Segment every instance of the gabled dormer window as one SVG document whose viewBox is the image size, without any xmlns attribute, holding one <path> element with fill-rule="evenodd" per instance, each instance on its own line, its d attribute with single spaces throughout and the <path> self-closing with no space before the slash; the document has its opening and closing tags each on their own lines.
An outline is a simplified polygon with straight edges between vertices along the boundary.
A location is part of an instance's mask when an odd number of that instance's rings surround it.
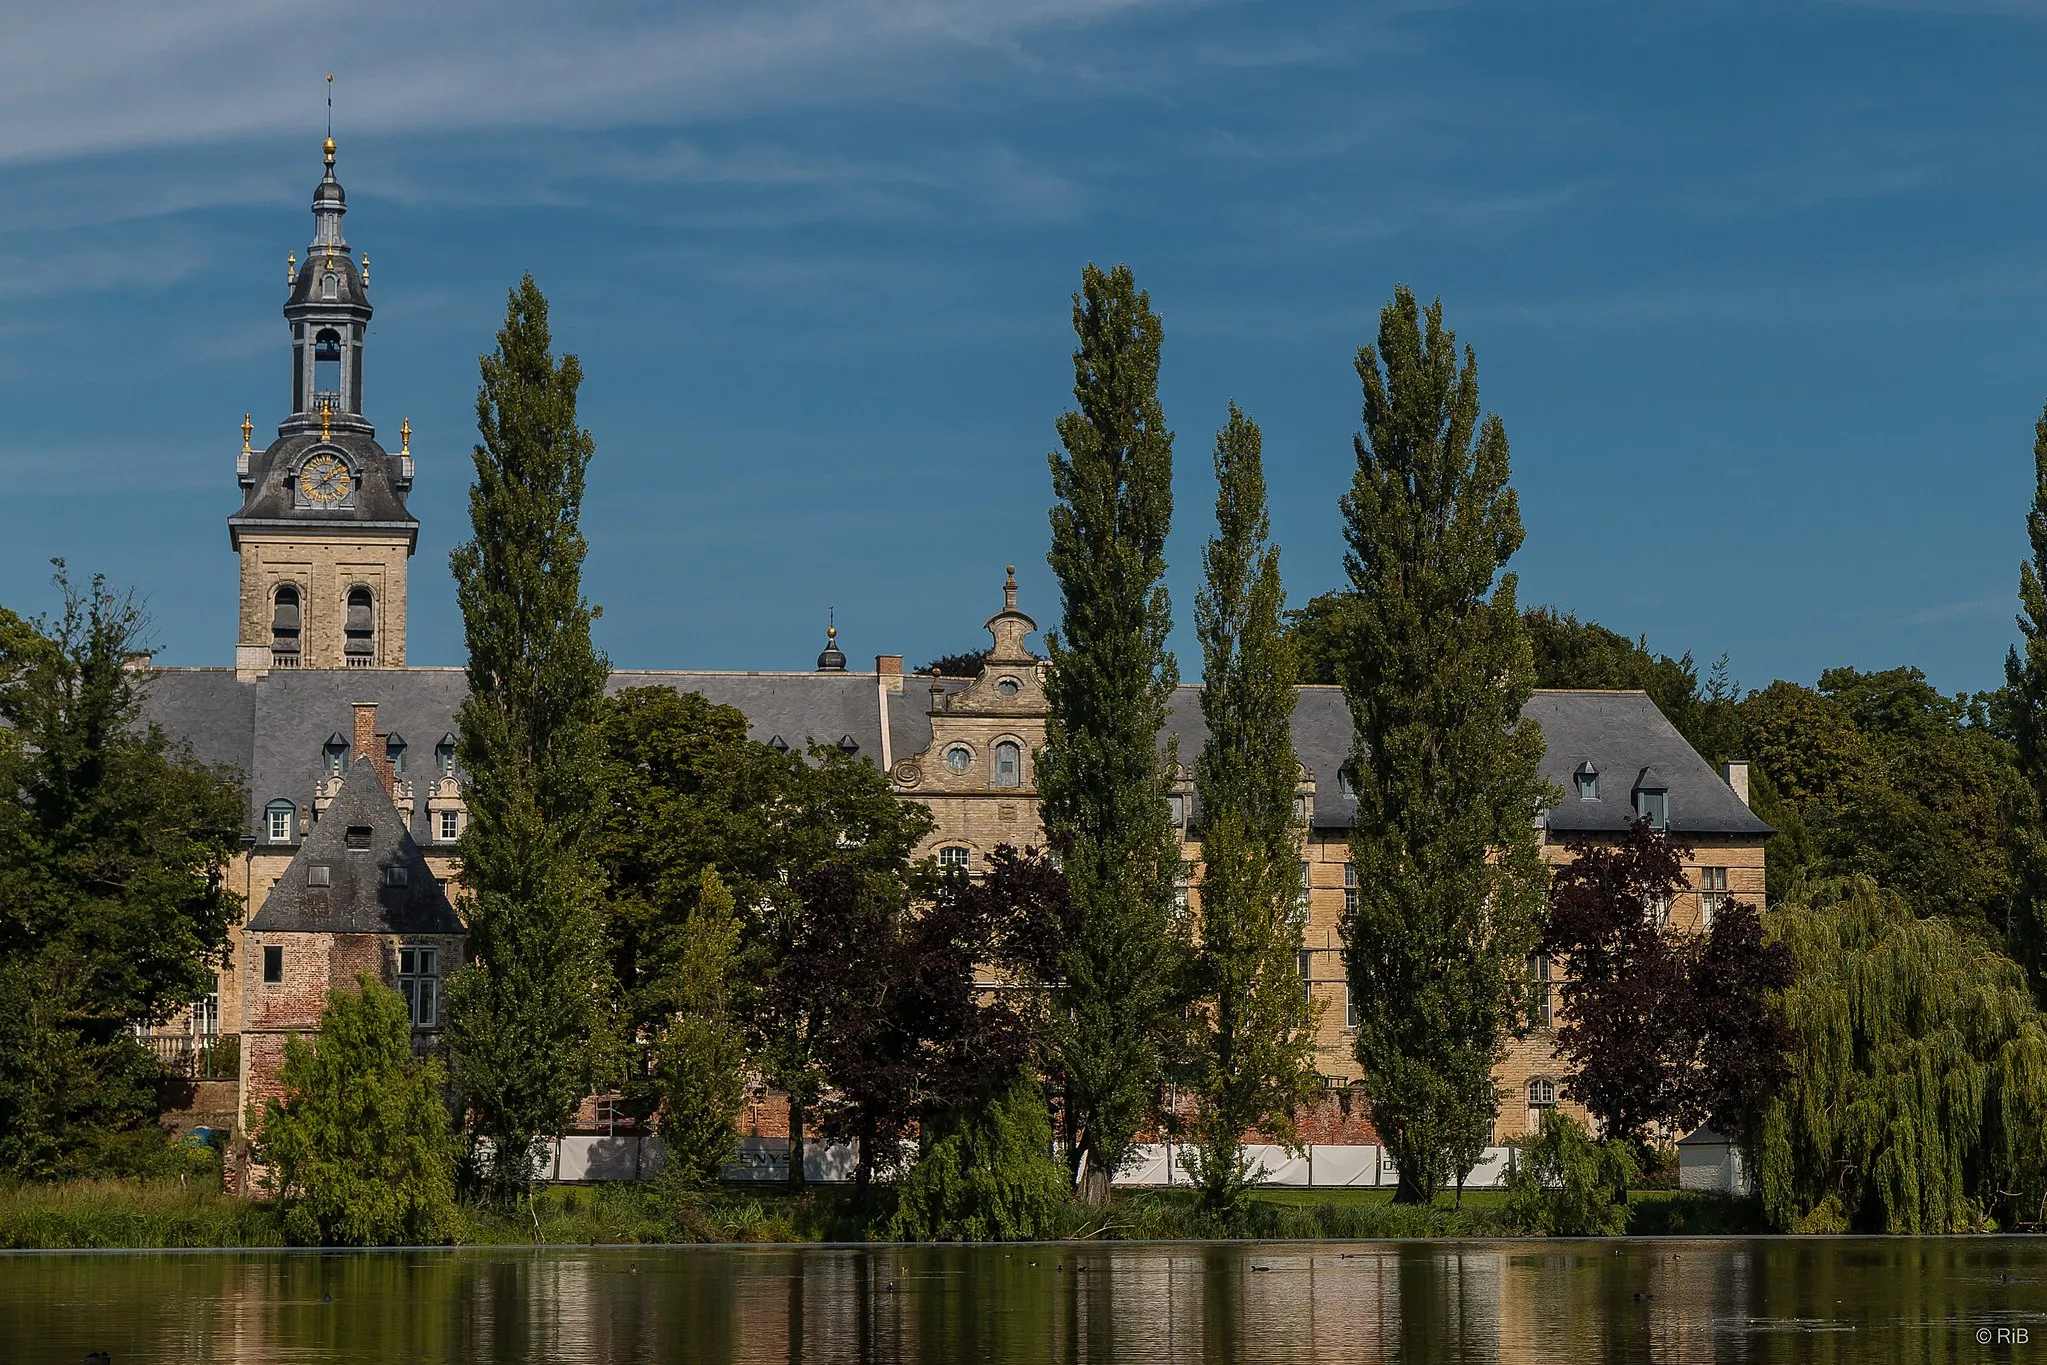
<svg viewBox="0 0 2047 1365">
<path fill-rule="evenodd" d="M 1599 800 L 1598 769 L 1588 760 L 1579 765 L 1574 774 L 1577 793 L 1580 800 Z"/>
<path fill-rule="evenodd" d="M 394 733 L 386 738 L 386 757 L 390 765 L 394 776 L 403 775 L 405 771 L 405 755 L 408 745 L 401 735 Z"/>
<path fill-rule="evenodd" d="M 1667 785 L 1661 775 L 1653 768 L 1644 769 L 1636 785 L 1633 804 L 1637 818 L 1646 821 L 1651 829 L 1661 831 L 1668 827 L 1668 800 Z"/>
<path fill-rule="evenodd" d="M 1353 765 L 1347 762 L 1340 766 L 1337 776 L 1339 793 L 1345 797 L 1355 797 L 1357 793 L 1356 773 Z"/>
<path fill-rule="evenodd" d="M 347 763 L 349 740 L 339 732 L 334 732 L 323 748 L 324 767 L 328 776 L 337 778 L 344 775 Z"/>
<path fill-rule="evenodd" d="M 452 779 L 455 774 L 456 738 L 452 731 L 442 737 L 435 749 L 436 766 L 440 777 L 444 779 Z"/>
</svg>

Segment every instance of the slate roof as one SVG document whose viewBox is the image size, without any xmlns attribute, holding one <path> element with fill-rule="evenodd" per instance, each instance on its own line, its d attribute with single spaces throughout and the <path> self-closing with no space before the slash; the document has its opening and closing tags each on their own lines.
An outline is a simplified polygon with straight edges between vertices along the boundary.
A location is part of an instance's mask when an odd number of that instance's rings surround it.
<svg viewBox="0 0 2047 1365">
<path fill-rule="evenodd" d="M 302 530 L 313 527 L 370 526 L 407 529 L 416 534 L 418 522 L 406 508 L 401 458 L 388 452 L 366 430 L 354 429 L 361 419 L 346 414 L 347 427 L 339 419 L 324 442 L 317 431 L 298 431 L 280 437 L 264 450 L 251 456 L 244 506 L 228 521 L 232 531 L 246 527 L 287 526 Z M 359 477 L 348 507 L 321 508 L 297 506 L 292 480 L 303 456 L 316 447 L 343 450 Z"/>
<path fill-rule="evenodd" d="M 299 851 L 266 896 L 249 927 L 256 932 L 459 934 L 467 932 L 367 758 L 358 759 Z M 312 872 L 325 867 L 328 886 L 312 885 Z M 389 868 L 404 869 L 404 885 L 391 885 Z"/>
<path fill-rule="evenodd" d="M 431 777 L 433 746 L 453 728 L 466 682 L 460 668 L 274 670 L 253 683 L 236 682 L 232 669 L 165 669 L 155 673 L 148 696 L 149 714 L 191 742 L 202 760 L 231 765 L 245 775 L 251 832 L 269 800 L 305 803 L 324 772 L 323 743 L 335 732 L 350 734 L 351 702 L 377 702 L 377 730 L 406 736 L 409 778 Z M 1654 768 L 1667 788 L 1669 825 L 1678 834 L 1765 837 L 1773 831 L 1750 811 L 1641 692 L 1545 691 L 1536 693 L 1523 712 L 1545 731 L 1544 777 L 1565 796 L 1549 813 L 1549 827 L 1560 836 L 1620 832 L 1631 814 L 1634 788 L 1644 769 Z M 881 759 L 879 690 L 874 673 L 621 672 L 611 675 L 610 691 L 653 684 L 694 692 L 747 714 L 753 739 L 779 738 L 793 748 L 850 737 L 865 757 Z M 1313 825 L 1319 829 L 1347 829 L 1356 807 L 1336 777 L 1351 752 L 1351 717 L 1339 688 L 1302 687 L 1292 724 L 1296 754 L 1317 780 Z M 967 681 L 911 675 L 888 700 L 892 758 L 915 755 L 931 745 L 930 687 L 957 692 Z M 1183 686 L 1172 697 L 1168 731 L 1179 738 L 1181 762 L 1189 764 L 1205 739 L 1197 686 Z M 1599 770 L 1599 798 L 1579 800 L 1571 773 L 1588 760 Z"/>
</svg>

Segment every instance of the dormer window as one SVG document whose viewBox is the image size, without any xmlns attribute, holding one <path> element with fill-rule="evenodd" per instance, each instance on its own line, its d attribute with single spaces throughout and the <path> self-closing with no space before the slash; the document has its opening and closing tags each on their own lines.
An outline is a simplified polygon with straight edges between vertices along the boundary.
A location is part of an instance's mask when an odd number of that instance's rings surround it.
<svg viewBox="0 0 2047 1365">
<path fill-rule="evenodd" d="M 1021 785 L 1021 747 L 1012 741 L 1002 741 L 994 747 L 994 785 L 998 787 L 1017 787 Z"/>
<path fill-rule="evenodd" d="M 337 276 L 331 272 L 323 275 L 321 287 L 321 298 L 326 301 L 332 301 L 338 299 L 338 283 Z"/>
<path fill-rule="evenodd" d="M 267 842 L 275 844 L 291 842 L 296 809 L 292 801 L 280 799 L 269 802 L 265 809 L 265 833 Z"/>
<path fill-rule="evenodd" d="M 1588 760 L 1580 764 L 1574 774 L 1578 798 L 1582 800 L 1599 800 L 1598 769 Z"/>
<path fill-rule="evenodd" d="M 772 735 L 767 745 L 779 755 L 786 755 L 789 751 L 789 744 L 779 735 Z"/>
<path fill-rule="evenodd" d="M 1343 796 L 1353 798 L 1357 795 L 1356 774 L 1354 766 L 1347 761 L 1338 769 L 1337 780 L 1339 793 Z"/>
<path fill-rule="evenodd" d="M 324 762 L 327 774 L 331 778 L 338 778 L 344 775 L 347 763 L 349 742 L 341 733 L 333 733 L 323 748 Z"/>
<path fill-rule="evenodd" d="M 346 828 L 344 840 L 346 847 L 352 852 L 369 850 L 373 834 L 373 827 L 366 825 L 351 825 Z"/>
<path fill-rule="evenodd" d="M 858 754 L 860 747 L 858 743 L 849 733 L 843 736 L 836 746 L 849 758 Z"/>
<path fill-rule="evenodd" d="M 394 776 L 405 773 L 405 755 L 408 745 L 401 735 L 394 733 L 386 737 L 386 756 Z"/>
<path fill-rule="evenodd" d="M 1185 796 L 1175 793 L 1167 797 L 1169 820 L 1172 825 L 1177 829 L 1184 825 L 1186 816 L 1185 807 Z"/>
<path fill-rule="evenodd" d="M 1019 680 L 1013 677 L 1002 677 L 996 684 L 996 690 L 999 696 L 1005 698 L 1013 698 L 1019 694 L 1022 686 Z"/>
<path fill-rule="evenodd" d="M 1666 830 L 1668 822 L 1668 802 L 1667 785 L 1656 769 L 1644 769 L 1637 783 L 1634 795 L 1634 808 L 1637 818 L 1647 822 L 1651 830 Z"/>
<path fill-rule="evenodd" d="M 435 750 L 436 767 L 440 777 L 444 779 L 451 779 L 455 776 L 456 736 L 451 732 L 442 737 Z"/>
</svg>

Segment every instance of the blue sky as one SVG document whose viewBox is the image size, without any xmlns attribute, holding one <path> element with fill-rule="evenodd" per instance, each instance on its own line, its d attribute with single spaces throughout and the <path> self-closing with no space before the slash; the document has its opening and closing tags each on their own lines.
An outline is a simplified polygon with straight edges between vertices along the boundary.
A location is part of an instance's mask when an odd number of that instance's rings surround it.
<svg viewBox="0 0 2047 1365">
<path fill-rule="evenodd" d="M 1166 323 L 1163 403 L 1178 437 L 1172 587 L 1188 675 L 1200 546 L 1212 514 L 1211 442 L 1232 397 L 1261 423 L 1289 593 L 1297 602 L 1336 583 L 1359 392 L 1351 361 L 1397 281 L 1444 299 L 1448 321 L 1478 352 L 1484 402 L 1506 420 L 1527 529 L 1521 592 L 1708 660 L 1726 650 L 1742 683 L 1915 662 L 1946 690 L 1994 686 L 2012 627 L 2033 431 L 2047 388 L 2047 2 L 1839 4 L 1245 4 L 1120 0 L 783 0 L 737 5 L 369 4 L 333 8 L 241 0 L 34 7 L 8 0 L 0 32 L 0 602 L 40 610 L 51 555 L 146 591 L 167 663 L 231 662 L 236 568 L 226 541 L 242 412 L 266 435 L 285 414 L 284 254 L 305 249 L 330 68 L 352 244 L 375 263 L 367 406 L 388 443 L 411 416 L 422 536 L 412 571 L 411 660 L 456 664 L 462 648 L 446 553 L 464 534 L 476 367 L 522 269 L 551 296 L 558 342 L 585 362 L 584 417 L 599 443 L 585 517 L 602 643 L 622 666 L 808 668 L 832 606 L 853 659 L 976 647 L 1010 561 L 1041 625 L 1057 619 L 1044 553 L 1052 423 L 1071 397 L 1069 299 L 1083 261 L 1129 261 Z"/>
</svg>

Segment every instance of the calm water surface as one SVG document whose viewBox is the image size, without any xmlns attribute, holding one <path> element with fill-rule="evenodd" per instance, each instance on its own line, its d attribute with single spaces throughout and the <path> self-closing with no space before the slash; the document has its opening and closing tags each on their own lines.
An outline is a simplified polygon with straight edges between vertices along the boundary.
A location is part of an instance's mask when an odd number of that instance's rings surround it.
<svg viewBox="0 0 2047 1365">
<path fill-rule="evenodd" d="M 2047 1360 L 2047 1241 L 1979 1238 L 1912 1242 L 1846 1239 L 1510 1243 L 1352 1243 L 1103 1247 L 457 1251 L 316 1254 L 210 1253 L 0 1255 L 0 1361 L 78 1364 L 89 1351 L 107 1350 L 115 1365 L 157 1360 L 376 1365 L 392 1362 L 1293 1362 L 1864 1361 Z"/>
</svg>

